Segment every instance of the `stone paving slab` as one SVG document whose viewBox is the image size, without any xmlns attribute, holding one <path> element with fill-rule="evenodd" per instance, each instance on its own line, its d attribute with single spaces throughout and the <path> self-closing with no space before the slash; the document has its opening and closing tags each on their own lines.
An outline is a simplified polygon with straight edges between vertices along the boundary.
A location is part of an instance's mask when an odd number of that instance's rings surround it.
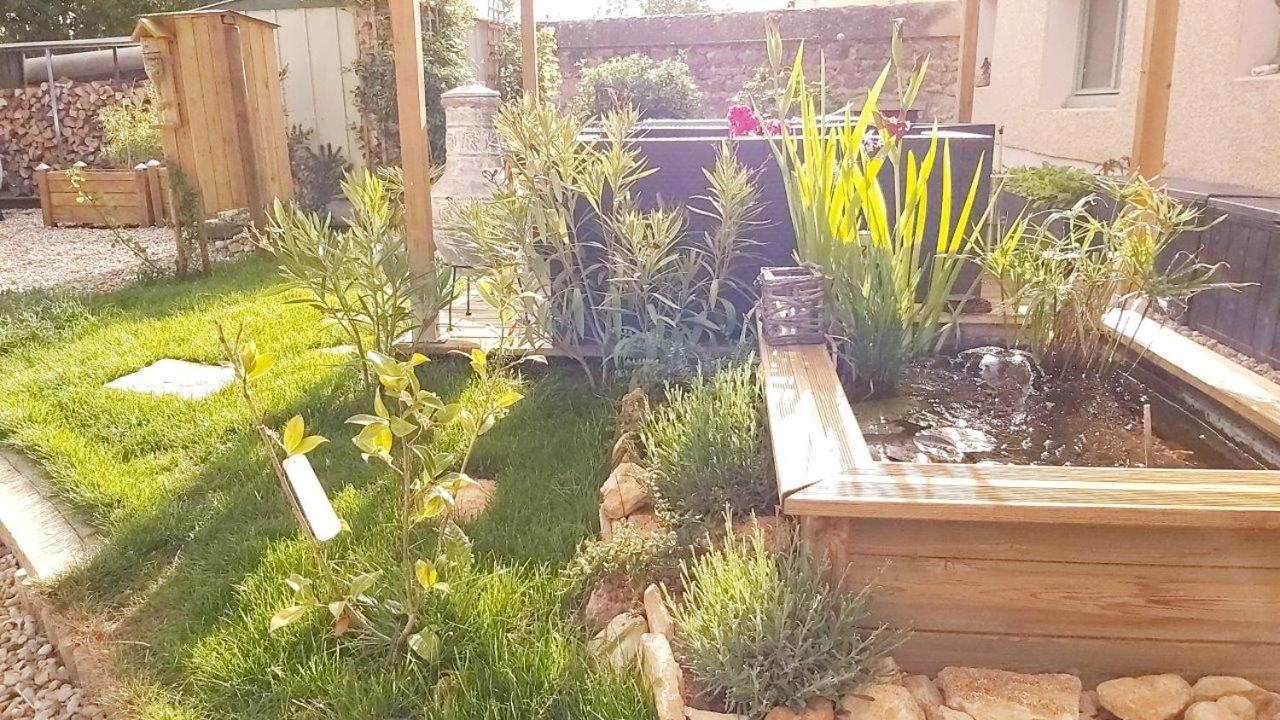
<svg viewBox="0 0 1280 720">
<path fill-rule="evenodd" d="M 159 360 L 135 372 L 106 383 L 106 388 L 156 395 L 175 395 L 192 400 L 201 399 L 217 392 L 230 385 L 235 377 L 233 368 L 223 366 L 214 366 L 167 358 Z"/>
<path fill-rule="evenodd" d="M 44 473 L 19 452 L 0 446 L 0 538 L 16 555 L 33 578 L 41 580 L 52 578 L 80 560 L 89 552 L 93 539 L 92 532 L 77 522 L 54 503 Z"/>
</svg>

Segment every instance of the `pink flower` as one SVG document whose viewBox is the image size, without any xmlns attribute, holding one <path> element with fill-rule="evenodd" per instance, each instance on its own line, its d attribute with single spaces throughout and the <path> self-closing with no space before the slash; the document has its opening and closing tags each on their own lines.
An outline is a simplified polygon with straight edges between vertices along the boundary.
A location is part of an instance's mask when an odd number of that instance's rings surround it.
<svg viewBox="0 0 1280 720">
<path fill-rule="evenodd" d="M 761 128 L 761 121 L 759 117 L 751 107 L 746 105 L 735 105 L 729 108 L 727 119 L 729 123 L 730 137 L 736 137 L 760 133 Z"/>
<path fill-rule="evenodd" d="M 767 121 L 764 125 L 764 134 L 773 135 L 782 135 L 782 125 L 780 121 L 775 119 Z"/>
</svg>

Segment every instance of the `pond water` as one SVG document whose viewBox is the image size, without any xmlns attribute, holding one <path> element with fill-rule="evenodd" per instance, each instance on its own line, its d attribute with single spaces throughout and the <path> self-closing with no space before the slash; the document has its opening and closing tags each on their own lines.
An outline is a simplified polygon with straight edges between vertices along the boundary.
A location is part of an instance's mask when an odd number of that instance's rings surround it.
<svg viewBox="0 0 1280 720">
<path fill-rule="evenodd" d="M 1195 438 L 1195 432 L 1170 432 L 1161 437 L 1162 425 L 1183 421 L 1144 386 L 1121 372 L 1110 382 L 1093 377 L 1061 377 L 1035 368 L 1026 355 L 1002 348 L 980 348 L 953 356 L 943 356 L 909 365 L 893 397 L 853 403 L 853 408 L 873 456 L 878 460 L 909 462 L 946 462 L 1109 467 L 1211 468 L 1235 467 L 1206 444 L 1191 445 L 1168 437 Z M 1144 405 L 1152 406 L 1152 431 L 1149 442 L 1144 425 Z"/>
</svg>

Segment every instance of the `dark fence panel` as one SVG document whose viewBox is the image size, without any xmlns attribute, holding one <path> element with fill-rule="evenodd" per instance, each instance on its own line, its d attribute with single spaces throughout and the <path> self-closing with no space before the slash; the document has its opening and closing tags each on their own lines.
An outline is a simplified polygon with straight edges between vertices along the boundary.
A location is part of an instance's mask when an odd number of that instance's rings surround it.
<svg viewBox="0 0 1280 720">
<path fill-rule="evenodd" d="M 1195 246 L 1178 248 L 1197 252 L 1203 261 L 1227 263 L 1218 279 L 1247 285 L 1237 290 L 1218 289 L 1205 292 L 1191 299 L 1185 319 L 1189 327 L 1242 353 L 1280 368 L 1280 335 L 1276 332 L 1280 319 L 1280 200 L 1274 201 L 1277 206 L 1274 212 L 1255 212 L 1256 206 L 1210 199 L 1206 213 L 1206 220 L 1217 220 L 1217 224 L 1208 230 L 1190 237 Z"/>
</svg>

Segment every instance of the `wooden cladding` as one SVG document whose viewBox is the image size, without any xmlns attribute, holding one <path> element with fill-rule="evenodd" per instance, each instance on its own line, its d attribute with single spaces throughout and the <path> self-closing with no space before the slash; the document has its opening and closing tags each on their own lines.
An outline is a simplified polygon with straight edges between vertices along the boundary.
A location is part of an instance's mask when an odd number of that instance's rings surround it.
<svg viewBox="0 0 1280 720">
<path fill-rule="evenodd" d="M 164 168 L 151 167 L 146 169 L 124 170 L 83 170 L 85 194 L 93 197 L 96 203 L 80 202 L 80 196 L 71 182 L 70 171 L 37 170 L 36 175 L 37 189 L 45 226 L 154 226 L 168 224 L 169 208 L 168 178 Z"/>
<path fill-rule="evenodd" d="M 235 12 L 197 11 L 144 16 L 133 36 L 144 46 L 144 64 L 156 87 L 163 120 L 162 137 L 168 166 L 179 169 L 198 190 L 203 211 L 207 216 L 226 209 L 248 208 L 257 218 L 274 199 L 292 200 L 293 184 L 288 158 L 286 126 L 275 39 L 276 25 Z"/>
</svg>

